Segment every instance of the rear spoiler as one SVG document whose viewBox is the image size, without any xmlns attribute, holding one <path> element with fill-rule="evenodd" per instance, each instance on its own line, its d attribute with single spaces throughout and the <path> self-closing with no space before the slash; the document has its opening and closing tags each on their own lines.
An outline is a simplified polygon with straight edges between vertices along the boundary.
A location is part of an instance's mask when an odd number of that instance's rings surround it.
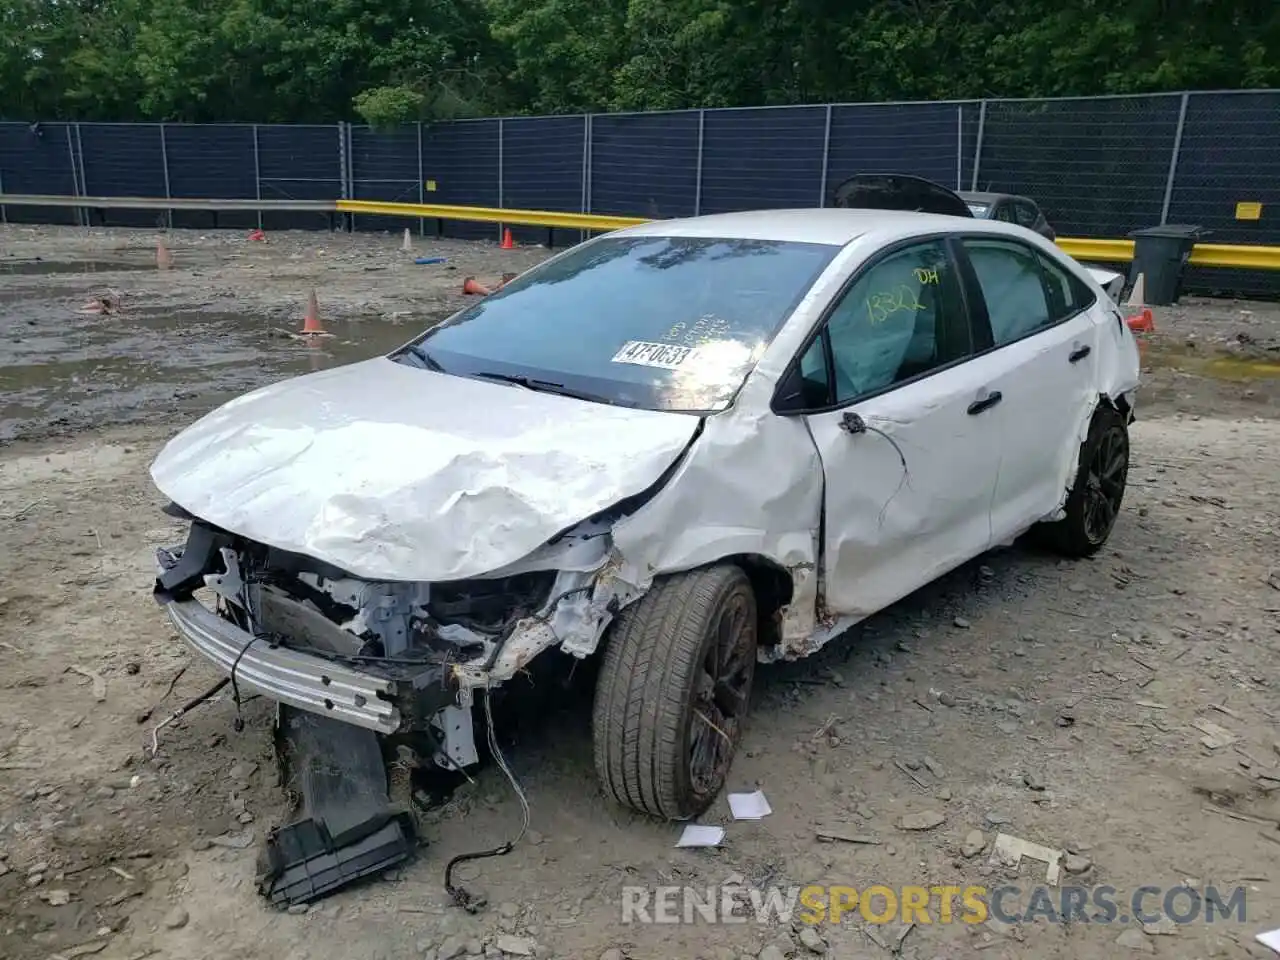
<svg viewBox="0 0 1280 960">
<path fill-rule="evenodd" d="M 1092 267 L 1085 265 L 1085 269 L 1113 300 L 1118 303 L 1126 281 L 1124 275 L 1097 267 Z"/>
<path fill-rule="evenodd" d="M 935 182 L 915 176 L 895 174 L 860 174 L 849 178 L 841 183 L 834 192 L 833 205 L 840 208 L 891 210 L 932 213 L 972 218 L 973 214 L 965 202 L 953 191 Z"/>
</svg>

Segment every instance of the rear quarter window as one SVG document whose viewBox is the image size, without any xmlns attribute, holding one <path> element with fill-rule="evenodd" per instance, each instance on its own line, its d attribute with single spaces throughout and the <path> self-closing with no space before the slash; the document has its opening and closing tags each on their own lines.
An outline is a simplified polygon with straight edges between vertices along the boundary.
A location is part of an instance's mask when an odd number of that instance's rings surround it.
<svg viewBox="0 0 1280 960">
<path fill-rule="evenodd" d="M 1096 299 L 1093 290 L 1073 273 L 1067 270 L 1042 254 L 1036 254 L 1040 263 L 1050 310 L 1051 322 L 1064 319 L 1092 306 Z"/>
</svg>

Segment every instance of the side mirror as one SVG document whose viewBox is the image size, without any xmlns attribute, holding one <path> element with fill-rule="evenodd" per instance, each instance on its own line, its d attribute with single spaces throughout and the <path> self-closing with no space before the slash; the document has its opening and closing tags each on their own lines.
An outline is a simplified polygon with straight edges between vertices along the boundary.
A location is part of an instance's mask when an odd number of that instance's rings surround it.
<svg viewBox="0 0 1280 960">
<path fill-rule="evenodd" d="M 780 415 L 792 415 L 806 409 L 805 384 L 798 365 L 792 367 L 783 379 L 778 384 L 772 405 L 773 412 Z"/>
</svg>

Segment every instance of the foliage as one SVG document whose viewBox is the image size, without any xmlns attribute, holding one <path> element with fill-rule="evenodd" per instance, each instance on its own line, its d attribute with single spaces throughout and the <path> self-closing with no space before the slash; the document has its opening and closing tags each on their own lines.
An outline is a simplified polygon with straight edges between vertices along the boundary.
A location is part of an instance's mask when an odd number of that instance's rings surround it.
<svg viewBox="0 0 1280 960">
<path fill-rule="evenodd" d="M 417 120 L 421 113 L 425 99 L 422 94 L 406 86 L 383 86 L 368 89 L 356 95 L 353 99 L 354 110 L 371 127 L 377 130 L 394 128 L 402 124 Z"/>
<path fill-rule="evenodd" d="M 327 121 L 360 117 L 379 124 L 497 112 L 531 113 L 815 102 L 1126 93 L 1182 89 L 1280 86 L 1280 4 L 1269 0 L 932 0 L 0 0 L 0 117 L 33 119 Z"/>
</svg>

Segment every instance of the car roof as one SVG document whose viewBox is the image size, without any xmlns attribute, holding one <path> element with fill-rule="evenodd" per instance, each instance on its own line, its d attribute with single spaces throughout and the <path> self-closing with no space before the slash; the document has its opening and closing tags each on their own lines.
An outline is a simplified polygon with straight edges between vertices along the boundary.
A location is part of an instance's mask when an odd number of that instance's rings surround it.
<svg viewBox="0 0 1280 960">
<path fill-rule="evenodd" d="M 993 203 L 1003 199 L 1028 200 L 1029 198 L 1013 194 L 978 191 L 957 191 L 958 195 L 964 200 L 969 201 L 988 203 Z"/>
<path fill-rule="evenodd" d="M 618 231 L 612 235 L 672 236 L 816 243 L 842 246 L 860 237 L 873 234 L 908 236 L 912 234 L 970 229 L 980 221 L 945 215 L 914 212 L 839 208 L 808 208 L 799 209 L 762 210 L 710 215 L 690 218 L 653 221 Z"/>
</svg>

